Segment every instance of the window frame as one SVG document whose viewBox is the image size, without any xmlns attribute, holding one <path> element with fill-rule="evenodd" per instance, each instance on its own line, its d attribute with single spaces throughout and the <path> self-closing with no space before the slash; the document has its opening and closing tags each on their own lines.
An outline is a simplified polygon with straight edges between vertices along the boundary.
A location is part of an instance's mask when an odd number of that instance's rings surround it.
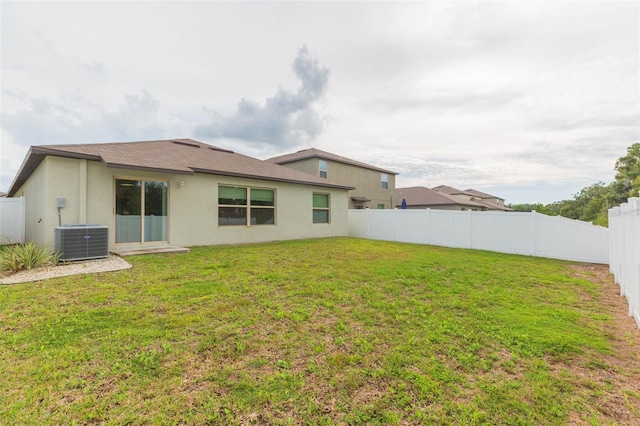
<svg viewBox="0 0 640 426">
<path fill-rule="evenodd" d="M 170 180 L 158 177 L 143 177 L 135 175 L 113 175 L 113 209 L 112 224 L 114 232 L 111 238 L 114 244 L 118 245 L 155 243 L 162 242 L 168 242 L 169 238 L 169 226 L 170 186 Z M 139 182 L 140 200 L 139 199 L 140 209 L 139 215 L 140 217 L 140 238 L 134 241 L 119 241 L 119 230 L 118 217 L 127 216 L 119 213 L 118 207 L 119 201 L 118 186 L 118 181 L 132 181 Z M 146 238 L 147 227 L 147 223 L 146 219 L 152 215 L 147 215 L 147 201 L 146 184 L 150 182 L 164 184 L 165 189 L 163 210 L 165 214 L 161 216 L 153 215 L 157 217 L 164 217 L 165 222 L 162 232 L 163 240 Z"/>
<path fill-rule="evenodd" d="M 276 188 L 270 188 L 257 186 L 237 185 L 220 183 L 218 186 L 217 202 L 218 208 L 218 227 L 233 227 L 244 226 L 244 227 L 277 225 L 277 192 Z M 244 189 L 246 193 L 244 204 L 240 203 L 232 204 L 225 204 L 220 202 L 220 189 L 223 188 Z M 244 209 L 244 223 L 221 223 L 221 209 Z M 273 192 L 273 206 L 252 203 L 252 190 L 269 191 Z M 272 210 L 273 223 L 252 223 L 252 210 Z M 224 216 L 227 219 L 233 219 L 232 217 Z M 240 217 L 235 218 L 240 220 Z"/>
<path fill-rule="evenodd" d="M 381 188 L 384 189 L 388 189 L 389 184 L 388 179 L 389 181 L 388 174 L 386 173 L 381 173 Z"/>
<path fill-rule="evenodd" d="M 319 176 L 322 178 L 327 179 L 328 177 L 328 164 L 326 160 L 320 159 L 319 162 Z M 324 169 L 323 167 L 324 164 Z M 324 176 L 323 174 L 324 172 Z"/>
<path fill-rule="evenodd" d="M 331 193 L 313 192 L 312 195 L 312 224 L 331 224 Z M 317 195 L 326 196 L 327 202 L 327 207 L 315 206 L 315 196 Z M 318 211 L 327 212 L 327 220 L 322 222 L 316 221 L 315 213 Z"/>
</svg>

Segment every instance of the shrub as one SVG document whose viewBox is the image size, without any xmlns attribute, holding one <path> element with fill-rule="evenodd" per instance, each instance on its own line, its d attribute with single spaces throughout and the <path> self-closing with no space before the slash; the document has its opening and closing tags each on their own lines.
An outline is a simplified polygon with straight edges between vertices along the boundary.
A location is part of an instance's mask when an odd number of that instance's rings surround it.
<svg viewBox="0 0 640 426">
<path fill-rule="evenodd" d="M 30 241 L 29 243 L 8 246 L 0 250 L 0 270 L 12 271 L 27 270 L 34 268 L 51 264 L 55 265 L 59 262 L 60 256 L 45 247 L 39 247 Z"/>
</svg>

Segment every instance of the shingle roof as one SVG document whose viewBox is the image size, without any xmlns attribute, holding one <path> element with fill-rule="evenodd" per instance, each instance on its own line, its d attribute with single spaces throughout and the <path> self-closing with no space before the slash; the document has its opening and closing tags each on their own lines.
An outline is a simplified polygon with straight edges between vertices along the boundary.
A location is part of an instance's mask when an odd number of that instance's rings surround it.
<svg viewBox="0 0 640 426">
<path fill-rule="evenodd" d="M 488 209 L 493 210 L 512 211 L 512 209 L 507 207 L 502 206 L 497 204 L 485 201 L 484 199 L 489 198 L 496 198 L 504 201 L 504 199 L 485 193 L 472 189 L 461 190 L 448 186 L 444 185 L 440 185 L 432 189 L 445 194 L 452 195 L 457 195 L 461 194 L 466 195 L 471 197 L 471 202 L 473 202 Z"/>
<path fill-rule="evenodd" d="M 433 188 L 432 189 L 436 191 L 450 195 L 454 195 L 463 194 L 472 196 L 473 194 L 466 192 L 468 191 L 463 191 L 456 188 L 445 185 L 440 185 Z"/>
<path fill-rule="evenodd" d="M 472 189 L 467 189 L 463 191 L 466 193 L 471 194 L 476 197 L 483 198 L 492 198 L 503 199 L 499 197 L 489 194 L 479 191 Z"/>
<path fill-rule="evenodd" d="M 442 193 L 426 187 L 418 186 L 419 187 L 397 188 L 396 190 L 397 200 L 401 203 L 402 199 L 406 200 L 408 206 L 433 206 L 456 205 L 471 207 L 486 207 L 485 205 L 472 201 L 463 201 L 455 198 L 445 193 Z"/>
<path fill-rule="evenodd" d="M 513 211 L 513 209 L 491 202 L 478 198 L 473 197 L 472 200 L 473 201 L 484 206 L 489 210 L 511 211 Z"/>
<path fill-rule="evenodd" d="M 354 189 L 352 187 L 334 183 L 328 180 L 220 148 L 189 139 L 90 144 L 50 145 L 32 146 L 9 190 L 8 196 L 13 196 L 47 155 L 85 159 L 102 162 L 107 167 L 122 168 L 184 174 L 202 173 L 242 177 L 346 189 Z"/>
<path fill-rule="evenodd" d="M 333 161 L 364 168 L 389 174 L 397 175 L 398 173 L 354 160 L 331 153 L 314 148 L 309 148 L 293 153 L 270 158 L 264 161 L 267 161 L 276 164 L 285 164 L 311 158 L 319 158 Z"/>
</svg>

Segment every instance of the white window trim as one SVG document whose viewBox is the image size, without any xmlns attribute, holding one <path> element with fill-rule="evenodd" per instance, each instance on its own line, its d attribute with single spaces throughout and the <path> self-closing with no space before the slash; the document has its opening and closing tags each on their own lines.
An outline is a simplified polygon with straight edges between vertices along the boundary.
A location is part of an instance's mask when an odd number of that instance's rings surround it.
<svg viewBox="0 0 640 426">
<path fill-rule="evenodd" d="M 381 185 L 382 189 L 388 189 L 389 186 L 388 181 L 389 180 L 388 175 L 387 173 L 381 173 Z"/>
<path fill-rule="evenodd" d="M 319 177 L 327 179 L 328 177 L 328 164 L 326 160 L 319 159 Z M 323 162 L 325 167 L 323 169 Z M 323 173 L 324 171 L 324 175 L 323 177 Z"/>
<path fill-rule="evenodd" d="M 257 226 L 273 226 L 277 225 L 276 209 L 277 203 L 277 192 L 275 188 L 271 188 L 252 186 L 226 184 L 222 183 L 218 185 L 218 195 L 217 199 L 218 209 L 218 228 L 230 228 L 242 226 L 246 227 Z M 247 190 L 247 205 L 227 204 L 220 204 L 219 199 L 219 187 L 242 188 Z M 220 207 L 227 208 L 246 208 L 245 224 L 240 224 L 236 225 L 232 224 L 224 225 L 220 225 Z M 251 189 L 259 189 L 273 191 L 274 195 L 274 206 L 261 206 L 257 205 L 253 206 L 251 204 Z M 273 213 L 274 223 L 270 224 L 251 224 L 251 208 L 262 209 L 274 209 Z"/>
<path fill-rule="evenodd" d="M 320 210 L 327 211 L 327 222 L 317 222 L 313 221 L 313 214 L 312 217 L 313 224 L 323 225 L 330 224 L 331 222 L 331 194 L 329 193 L 313 192 L 312 195 L 312 213 L 317 210 Z M 317 207 L 313 206 L 313 196 L 315 195 L 326 195 L 327 197 L 327 201 L 328 207 Z"/>
</svg>

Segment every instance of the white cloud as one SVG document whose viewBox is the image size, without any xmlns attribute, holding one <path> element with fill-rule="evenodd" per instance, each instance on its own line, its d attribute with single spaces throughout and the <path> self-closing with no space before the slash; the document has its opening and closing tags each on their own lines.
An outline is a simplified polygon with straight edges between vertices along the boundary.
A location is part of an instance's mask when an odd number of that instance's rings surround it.
<svg viewBox="0 0 640 426">
<path fill-rule="evenodd" d="M 236 112 L 232 115 L 225 115 L 213 110 L 207 122 L 196 126 L 196 136 L 207 138 L 230 138 L 258 144 L 289 148 L 316 138 L 325 128 L 325 119 L 316 109 L 316 103 L 324 95 L 329 81 L 329 70 L 319 65 L 318 61 L 312 58 L 307 48 L 300 48 L 292 66 L 294 72 L 302 84 L 294 93 L 281 88 L 262 104 L 242 98 L 238 104 Z"/>
<path fill-rule="evenodd" d="M 511 202 L 544 201 L 569 197 L 582 187 L 614 178 L 613 162 L 640 138 L 639 26 L 637 2 L 346 2 L 342 3 L 108 2 L 2 3 L 2 168 L 0 190 L 6 189 L 29 145 L 68 142 L 89 142 L 194 136 L 196 129 L 207 129 L 205 141 L 264 158 L 311 145 L 400 172 L 398 183 L 492 188 L 519 195 Z M 291 68 L 292 55 L 303 45 L 310 46 L 317 60 L 305 54 L 298 57 L 307 68 Z M 331 70 L 330 80 L 322 71 Z"/>
</svg>

